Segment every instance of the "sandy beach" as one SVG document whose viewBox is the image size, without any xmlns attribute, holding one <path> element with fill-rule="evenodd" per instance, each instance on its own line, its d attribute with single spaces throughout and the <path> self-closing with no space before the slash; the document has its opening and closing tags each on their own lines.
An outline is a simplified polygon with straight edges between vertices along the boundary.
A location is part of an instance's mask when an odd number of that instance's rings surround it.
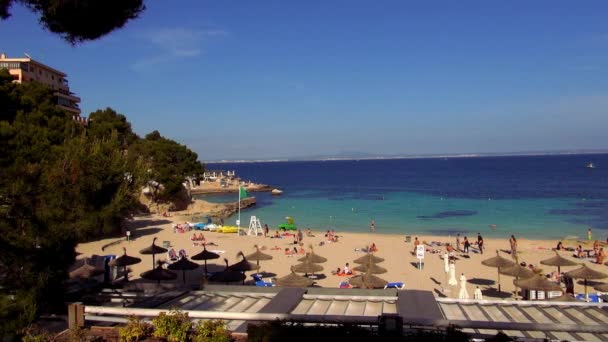
<svg viewBox="0 0 608 342">
<path fill-rule="evenodd" d="M 331 271 L 350 263 L 351 268 L 355 266 L 353 260 L 365 254 L 359 250 L 375 242 L 378 249 L 376 255 L 386 259 L 380 265 L 389 271 L 378 276 L 390 282 L 405 282 L 405 289 L 419 289 L 432 291 L 438 296 L 457 297 L 459 287 L 448 287 L 442 257 L 445 247 L 429 245 L 434 241 L 455 244 L 456 236 L 418 236 L 419 241 L 427 243 L 423 269 L 418 269 L 413 243 L 415 236 L 411 235 L 411 242 L 405 242 L 406 233 L 395 235 L 375 233 L 352 233 L 337 231 L 338 242 L 327 243 L 324 231 L 310 227 L 315 237 L 304 236 L 304 248 L 308 251 L 311 244 L 315 252 L 329 260 L 323 264 L 324 270 L 317 281 L 318 286 L 337 288 L 341 281 L 346 281 L 347 277 L 332 275 Z M 190 241 L 194 232 L 198 235 L 202 231 L 192 231 L 187 233 L 175 233 L 172 227 L 173 223 L 183 223 L 188 217 L 151 215 L 144 217 L 137 217 L 129 222 L 131 242 L 117 237 L 77 245 L 78 258 L 110 254 L 121 255 L 124 247 L 129 255 L 140 257 L 142 262 L 131 267 L 130 281 L 141 281 L 139 274 L 152 268 L 152 257 L 138 252 L 152 243 L 153 238 L 157 237 L 157 244 L 162 246 L 164 241 L 169 241 L 172 248 L 178 251 L 183 248 L 190 257 L 203 249 Z M 284 255 L 285 248 L 294 249 L 294 237 L 276 238 L 207 232 L 202 232 L 209 244 L 206 249 L 220 252 L 220 259 L 209 261 L 209 271 L 222 271 L 225 257 L 231 264 L 240 260 L 236 254 L 242 250 L 246 255 L 255 252 L 254 244 L 260 246 L 264 253 L 272 255 L 273 260 L 261 262 L 261 271 L 276 274 L 277 278 L 289 274 L 291 266 L 298 263 L 297 259 L 303 255 L 292 256 Z M 468 291 L 471 296 L 478 285 L 486 297 L 503 298 L 515 290 L 511 277 L 501 275 L 502 295 L 495 293 L 497 269 L 481 265 L 482 260 L 495 256 L 497 249 L 501 256 L 510 259 L 509 235 L 502 239 L 485 239 L 485 252 L 480 254 L 475 245 L 471 248 L 468 258 L 464 252 L 456 252 L 456 275 L 465 274 L 468 280 Z M 518 235 L 518 260 L 542 268 L 544 274 L 556 271 L 556 267 L 544 266 L 538 262 L 556 255 L 552 249 L 558 241 L 530 240 Z M 572 258 L 573 252 L 562 251 L 560 255 L 588 266 L 599 271 L 608 272 L 608 267 L 595 264 L 593 258 L 583 259 Z M 201 284 L 203 268 L 186 272 L 187 284 Z M 575 247 L 584 242 L 564 241 L 565 247 Z M 583 286 L 575 282 L 575 293 L 583 293 Z M 167 253 L 155 256 L 157 260 L 167 260 Z M 471 242 L 477 241 L 477 236 L 468 236 Z M 577 267 L 564 267 L 561 271 L 569 271 Z M 175 282 L 181 283 L 181 275 Z M 248 281 L 252 280 L 248 271 Z M 585 248 L 593 248 L 588 244 Z"/>
</svg>

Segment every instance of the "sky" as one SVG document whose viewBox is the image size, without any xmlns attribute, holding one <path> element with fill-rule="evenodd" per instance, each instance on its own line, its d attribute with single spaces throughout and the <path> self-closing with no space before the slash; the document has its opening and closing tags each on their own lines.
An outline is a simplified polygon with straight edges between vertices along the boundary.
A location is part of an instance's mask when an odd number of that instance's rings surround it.
<svg viewBox="0 0 608 342">
<path fill-rule="evenodd" d="M 154 130 L 193 149 L 202 161 L 229 159 L 269 159 L 334 154 L 353 151 L 377 154 L 437 154 L 594 149 L 608 149 L 608 2 L 601 0 L 579 1 L 364 1 L 236 1 L 179 0 L 173 1 L 148 1 L 142 16 L 97 41 L 72 46 L 40 27 L 35 16 L 20 5 L 12 6 L 12 18 L 0 22 L 0 50 L 15 58 L 27 53 L 33 58 L 67 73 L 71 90 L 81 96 L 83 115 L 108 106 L 127 116 L 137 134 L 144 135 Z"/>
</svg>

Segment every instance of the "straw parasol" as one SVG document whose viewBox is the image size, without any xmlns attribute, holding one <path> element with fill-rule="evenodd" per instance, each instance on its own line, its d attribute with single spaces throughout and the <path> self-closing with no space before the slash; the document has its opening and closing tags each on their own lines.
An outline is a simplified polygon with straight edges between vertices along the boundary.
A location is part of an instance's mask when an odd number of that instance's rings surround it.
<svg viewBox="0 0 608 342">
<path fill-rule="evenodd" d="M 153 268 L 155 264 L 155 254 L 159 254 L 167 252 L 167 249 L 156 245 L 155 242 L 157 239 L 155 236 L 151 245 L 141 250 L 140 249 L 140 254 L 149 255 L 151 254 L 153 258 Z"/>
<path fill-rule="evenodd" d="M 177 274 L 163 268 L 163 262 L 159 262 L 157 267 L 151 270 L 144 272 L 140 274 L 141 277 L 148 280 L 156 280 L 159 284 L 161 280 L 173 280 L 177 278 Z"/>
<path fill-rule="evenodd" d="M 192 260 L 204 260 L 205 275 L 206 274 L 208 273 L 207 268 L 207 260 L 218 259 L 219 255 L 210 251 L 206 250 L 206 246 L 203 246 L 203 251 L 191 257 Z"/>
<path fill-rule="evenodd" d="M 368 274 L 364 274 L 356 276 L 350 278 L 349 283 L 354 286 L 371 289 L 376 288 L 382 288 L 388 284 L 387 281 L 374 275 Z"/>
<path fill-rule="evenodd" d="M 602 283 L 594 286 L 594 289 L 601 292 L 608 292 L 608 284 L 606 283 Z"/>
<path fill-rule="evenodd" d="M 105 273 L 105 270 L 98 268 L 88 264 L 88 258 L 85 258 L 83 265 L 82 265 L 69 273 L 69 278 L 74 279 L 88 279 Z"/>
<path fill-rule="evenodd" d="M 563 257 L 559 254 L 557 250 L 555 252 L 556 256 L 553 257 L 545 260 L 540 261 L 541 264 L 549 266 L 557 266 L 558 268 L 558 273 L 561 273 L 560 267 L 573 266 L 579 265 L 575 262 L 570 260 Z"/>
<path fill-rule="evenodd" d="M 288 275 L 277 279 L 276 282 L 278 286 L 287 287 L 307 287 L 313 285 L 314 281 L 310 279 L 296 274 L 293 267 L 291 267 L 291 273 Z"/>
<path fill-rule="evenodd" d="M 142 261 L 141 259 L 136 257 L 128 256 L 126 252 L 126 248 L 123 247 L 123 251 L 124 251 L 123 255 L 117 258 L 112 260 L 109 262 L 109 266 L 124 267 L 124 280 L 128 282 L 128 278 L 127 267 L 128 266 L 140 263 Z"/>
<path fill-rule="evenodd" d="M 369 253 L 359 258 L 354 260 L 353 262 L 357 264 L 366 264 L 370 262 L 377 263 L 383 262 L 385 259 L 378 257 L 371 253 Z"/>
<path fill-rule="evenodd" d="M 226 267 L 224 271 L 213 274 L 209 279 L 210 281 L 217 282 L 223 282 L 227 284 L 231 282 L 243 281 L 247 277 L 243 273 L 230 269 L 228 265 L 228 260 L 225 258 L 224 260 Z"/>
<path fill-rule="evenodd" d="M 529 268 L 514 264 L 514 265 L 502 268 L 499 269 L 499 274 L 510 276 L 517 278 L 529 278 L 535 275 L 535 273 L 531 270 Z"/>
<path fill-rule="evenodd" d="M 185 271 L 188 270 L 193 270 L 199 267 L 199 265 L 189 260 L 185 257 L 181 257 L 178 261 L 168 265 L 168 268 L 172 270 L 182 270 L 183 276 L 183 282 L 185 285 Z"/>
<path fill-rule="evenodd" d="M 234 271 L 243 272 L 254 270 L 256 270 L 260 267 L 258 265 L 248 262 L 246 257 L 245 256 L 240 250 L 237 254 L 237 257 L 241 256 L 242 260 L 234 264 L 229 266 L 230 269 Z"/>
<path fill-rule="evenodd" d="M 307 274 L 309 273 L 314 274 L 315 272 L 319 272 L 323 270 L 323 266 L 320 265 L 309 260 L 305 259 L 302 263 L 295 265 L 292 267 L 295 272 L 303 273 Z"/>
<path fill-rule="evenodd" d="M 500 270 L 501 268 L 510 266 L 514 265 L 514 262 L 500 256 L 498 250 L 496 252 L 496 257 L 493 257 L 482 261 L 482 264 L 485 266 L 498 268 L 497 273 L 498 271 L 498 291 L 501 292 L 500 275 Z"/>
<path fill-rule="evenodd" d="M 545 291 L 563 291 L 559 284 L 548 280 L 545 276 L 534 275 L 530 277 L 525 279 L 515 279 L 513 282 L 515 286 L 523 289 Z"/>
<path fill-rule="evenodd" d="M 305 256 L 297 260 L 301 262 L 302 262 L 306 259 L 310 260 L 311 262 L 319 264 L 319 263 L 323 263 L 327 262 L 327 258 L 325 258 L 314 253 L 314 248 L 311 243 L 311 245 L 309 247 L 311 251 L 310 253 L 306 253 L 306 256 Z"/>
<path fill-rule="evenodd" d="M 370 263 L 366 264 L 360 265 L 354 268 L 354 270 L 364 273 L 368 272 L 372 274 L 379 274 L 386 273 L 387 269 L 384 268 L 375 264 L 376 263 Z"/>
<path fill-rule="evenodd" d="M 584 279 L 585 294 L 585 298 L 588 298 L 587 285 L 587 279 L 600 279 L 608 277 L 608 275 L 604 273 L 596 271 L 588 267 L 583 263 L 581 267 L 572 271 L 565 273 L 565 275 L 571 278 L 580 279 Z"/>
<path fill-rule="evenodd" d="M 256 252 L 253 253 L 246 256 L 247 259 L 258 262 L 257 263 L 257 269 L 260 269 L 259 262 L 260 261 L 270 260 L 274 258 L 273 257 L 260 251 L 258 245 L 253 246 L 256 248 Z"/>
</svg>

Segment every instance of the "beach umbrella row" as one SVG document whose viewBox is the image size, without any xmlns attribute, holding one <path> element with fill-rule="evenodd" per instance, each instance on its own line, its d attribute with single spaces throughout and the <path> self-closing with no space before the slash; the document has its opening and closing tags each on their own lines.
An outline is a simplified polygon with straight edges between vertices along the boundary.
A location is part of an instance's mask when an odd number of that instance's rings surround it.
<svg viewBox="0 0 608 342">
<path fill-rule="evenodd" d="M 583 266 L 570 272 L 565 273 L 565 275 L 571 278 L 578 279 L 584 279 L 585 298 L 588 298 L 587 283 L 588 278 L 592 280 L 594 279 L 602 279 L 608 277 L 608 275 L 604 273 L 596 271 L 590 268 L 584 264 L 580 264 Z"/>
<path fill-rule="evenodd" d="M 153 268 L 155 265 L 155 255 L 164 253 L 168 251 L 167 249 L 156 245 L 155 242 L 157 239 L 155 236 L 151 245 L 139 251 L 140 254 L 148 255 L 152 255 L 153 261 Z"/>
<path fill-rule="evenodd" d="M 291 273 L 286 276 L 276 279 L 276 285 L 284 287 L 306 287 L 310 286 L 314 284 L 314 280 L 309 279 L 309 278 L 298 275 L 295 272 L 294 267 L 291 267 Z"/>
<path fill-rule="evenodd" d="M 369 273 L 360 275 L 349 278 L 349 282 L 350 284 L 357 287 L 370 289 L 377 288 L 382 288 L 389 283 L 385 280 Z"/>
<path fill-rule="evenodd" d="M 127 266 L 128 266 L 140 263 L 142 261 L 140 258 L 134 257 L 127 255 L 126 248 L 123 247 L 123 255 L 117 258 L 112 260 L 109 262 L 109 266 L 124 267 L 124 281 L 128 281 L 128 277 Z"/>
<path fill-rule="evenodd" d="M 192 255 L 192 260 L 204 260 L 204 264 L 205 274 L 209 273 L 208 272 L 207 267 L 207 260 L 219 259 L 219 255 L 215 253 L 211 252 L 207 250 L 205 245 L 203 245 L 203 251 L 193 256 Z"/>
<path fill-rule="evenodd" d="M 177 274 L 168 270 L 163 267 L 163 262 L 159 262 L 157 267 L 151 270 L 141 273 L 140 276 L 145 279 L 157 281 L 159 284 L 161 280 L 173 280 L 177 278 Z"/>
<path fill-rule="evenodd" d="M 561 273 L 560 267 L 572 266 L 576 266 L 579 264 L 575 262 L 570 260 L 563 257 L 556 251 L 555 252 L 556 256 L 553 257 L 545 260 L 540 261 L 541 264 L 549 266 L 557 266 L 558 268 L 558 273 L 562 274 Z"/>
</svg>

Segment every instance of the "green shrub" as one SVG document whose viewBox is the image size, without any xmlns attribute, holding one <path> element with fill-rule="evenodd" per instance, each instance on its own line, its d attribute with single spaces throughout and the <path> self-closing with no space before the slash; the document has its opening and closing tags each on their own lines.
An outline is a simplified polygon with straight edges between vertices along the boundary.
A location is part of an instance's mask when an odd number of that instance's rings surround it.
<svg viewBox="0 0 608 342">
<path fill-rule="evenodd" d="M 36 326 L 33 325 L 23 330 L 22 342 L 50 342 L 54 340 L 53 336 L 47 332 L 42 330 Z"/>
<path fill-rule="evenodd" d="M 118 328 L 119 336 L 121 342 L 136 342 L 150 335 L 152 329 L 150 325 L 146 323 L 141 321 L 138 317 L 131 316 L 128 323 L 123 327 Z"/>
<path fill-rule="evenodd" d="M 220 320 L 207 320 L 203 321 L 201 320 L 194 328 L 194 333 L 192 337 L 192 342 L 227 342 L 231 341 L 231 336 L 229 331 L 226 327 L 224 321 Z"/>
<path fill-rule="evenodd" d="M 192 325 L 187 313 L 184 313 L 177 310 L 171 310 L 169 313 L 161 312 L 159 316 L 153 319 L 153 325 L 155 329 L 153 336 L 156 337 L 164 338 L 171 342 L 185 342 L 188 338 L 188 333 Z"/>
</svg>

